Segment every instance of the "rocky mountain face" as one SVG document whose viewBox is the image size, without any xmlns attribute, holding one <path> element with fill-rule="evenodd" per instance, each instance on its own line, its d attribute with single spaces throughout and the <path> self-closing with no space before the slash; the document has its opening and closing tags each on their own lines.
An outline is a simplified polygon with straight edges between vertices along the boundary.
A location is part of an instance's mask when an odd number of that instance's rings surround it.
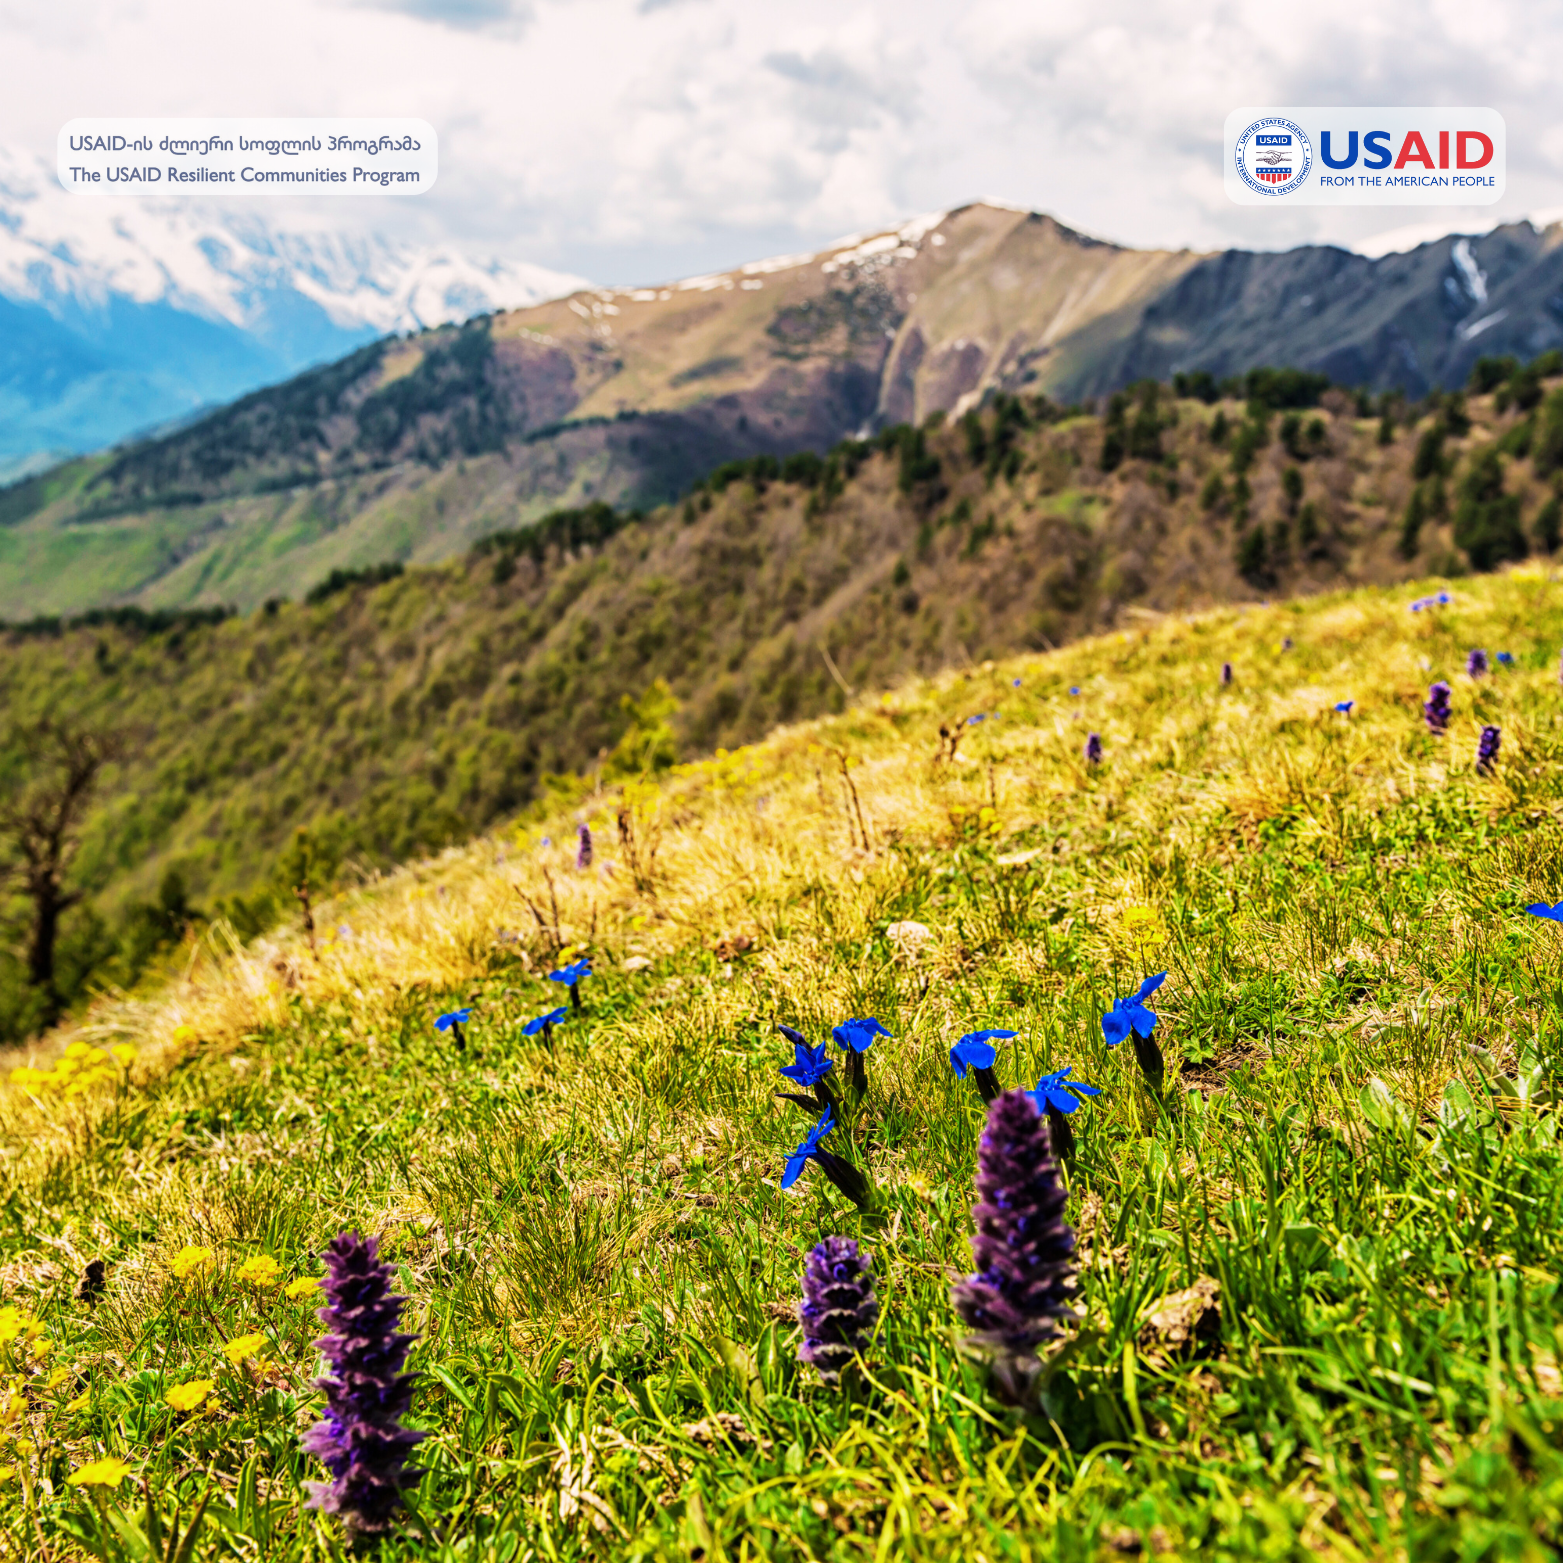
<svg viewBox="0 0 1563 1563">
<path fill-rule="evenodd" d="M 599 501 L 644 508 L 675 498 L 716 465 L 735 458 L 824 449 L 843 437 L 966 410 L 1003 391 L 1079 403 L 1138 380 L 1204 368 L 1218 378 L 1267 363 L 1327 372 L 1337 383 L 1420 394 L 1463 382 L 1478 355 L 1512 353 L 1527 359 L 1563 341 L 1563 225 L 1539 231 L 1524 223 L 1374 259 L 1327 247 L 1211 254 L 1130 250 L 1082 236 L 1044 215 L 979 203 L 805 255 L 774 258 L 658 287 L 587 290 L 399 340 L 386 340 L 239 401 L 168 436 L 62 467 L 0 495 L 0 615 L 15 616 L 21 603 L 60 612 L 103 602 L 252 604 L 299 591 L 331 571 L 389 560 L 432 562 L 554 509 Z"/>
</svg>

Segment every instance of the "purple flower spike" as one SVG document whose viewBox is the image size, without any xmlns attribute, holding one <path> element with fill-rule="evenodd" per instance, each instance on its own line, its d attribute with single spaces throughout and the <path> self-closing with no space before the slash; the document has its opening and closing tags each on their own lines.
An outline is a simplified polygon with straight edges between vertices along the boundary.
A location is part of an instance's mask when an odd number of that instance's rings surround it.
<svg viewBox="0 0 1563 1563">
<path fill-rule="evenodd" d="M 1093 732 L 1089 735 L 1085 745 L 1084 755 L 1088 764 L 1094 765 L 1100 763 L 1103 753 L 1102 739 L 1098 733 Z"/>
<path fill-rule="evenodd" d="M 865 1348 L 877 1317 L 878 1303 L 873 1288 L 870 1261 L 854 1239 L 831 1236 L 816 1245 L 807 1258 L 802 1281 L 803 1298 L 800 1314 L 804 1338 L 798 1356 L 804 1364 L 815 1367 L 826 1384 L 836 1383 L 842 1370 Z"/>
<path fill-rule="evenodd" d="M 1501 739 L 1501 730 L 1495 726 L 1488 725 L 1483 727 L 1479 738 L 1475 768 L 1478 774 L 1491 775 L 1499 750 Z"/>
<path fill-rule="evenodd" d="M 1451 715 L 1450 700 L 1451 689 L 1447 682 L 1440 680 L 1430 686 L 1428 697 L 1424 704 L 1424 718 L 1429 731 L 1436 735 L 1441 735 L 1447 731 Z"/>
<path fill-rule="evenodd" d="M 402 1426 L 417 1375 L 403 1372 L 409 1347 L 416 1337 L 398 1331 L 405 1298 L 390 1292 L 392 1269 L 378 1257 L 378 1239 L 345 1232 L 332 1241 L 325 1250 L 327 1306 L 317 1315 L 332 1332 L 315 1343 L 331 1370 L 315 1384 L 326 1394 L 327 1416 L 302 1436 L 301 1448 L 324 1464 L 332 1479 L 329 1483 L 310 1483 L 309 1507 L 340 1515 L 350 1535 L 387 1532 L 407 1490 L 418 1482 L 424 1472 L 406 1465 L 409 1453 L 428 1435 Z"/>
<path fill-rule="evenodd" d="M 579 871 L 583 871 L 591 866 L 593 859 L 593 842 L 589 827 L 583 822 L 577 826 L 578 844 L 575 867 Z"/>
<path fill-rule="evenodd" d="M 952 1304 L 974 1332 L 967 1342 L 992 1356 L 996 1386 L 1013 1401 L 1026 1399 L 1038 1371 L 1037 1348 L 1058 1334 L 1058 1320 L 1069 1317 L 1074 1289 L 1074 1234 L 1062 1218 L 1067 1198 L 1046 1125 L 1029 1094 L 1010 1090 L 993 1100 L 980 1144 L 972 1245 L 976 1273 L 954 1286 Z"/>
<path fill-rule="evenodd" d="M 1466 671 L 1469 677 L 1475 678 L 1486 674 L 1488 670 L 1488 659 L 1485 650 L 1477 648 L 1471 650 L 1467 657 Z"/>
<path fill-rule="evenodd" d="M 1230 686 L 1233 681 L 1233 672 L 1231 662 L 1223 662 L 1221 669 L 1221 682 L 1223 686 Z"/>
</svg>

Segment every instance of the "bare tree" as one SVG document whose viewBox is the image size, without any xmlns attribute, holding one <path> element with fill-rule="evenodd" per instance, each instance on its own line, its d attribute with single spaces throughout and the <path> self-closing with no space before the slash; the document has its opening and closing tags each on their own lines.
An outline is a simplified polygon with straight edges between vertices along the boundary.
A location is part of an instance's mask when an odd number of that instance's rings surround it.
<svg viewBox="0 0 1563 1563">
<path fill-rule="evenodd" d="M 114 735 L 75 727 L 63 721 L 45 720 L 13 731 L 11 749 L 22 759 L 21 773 L 0 802 L 0 837 L 9 858 L 3 873 L 18 886 L 30 905 L 27 962 L 29 983 L 44 999 L 46 1024 L 58 1017 L 59 1001 L 55 986 L 55 952 L 62 915 L 83 898 L 83 891 L 66 887 L 79 842 L 79 830 L 104 766 L 119 756 L 120 742 Z"/>
</svg>

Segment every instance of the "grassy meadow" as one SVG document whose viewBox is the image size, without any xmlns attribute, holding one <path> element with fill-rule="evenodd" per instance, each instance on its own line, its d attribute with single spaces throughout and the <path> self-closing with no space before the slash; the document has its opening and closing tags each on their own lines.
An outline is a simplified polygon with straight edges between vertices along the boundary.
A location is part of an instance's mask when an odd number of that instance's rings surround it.
<svg viewBox="0 0 1563 1563">
<path fill-rule="evenodd" d="M 1563 1541 L 1563 1175 L 1554 1092 L 1563 1057 L 1563 927 L 1524 914 L 1527 902 L 1563 900 L 1563 591 L 1535 568 L 1454 582 L 1450 604 L 1412 613 L 1413 587 L 1140 620 L 1132 630 L 920 681 L 651 782 L 603 791 L 376 880 L 317 910 L 315 947 L 286 929 L 244 947 L 215 924 L 162 993 L 102 1002 L 0 1088 L 0 1347 L 6 1379 L 0 1549 L 30 1559 L 175 1557 L 199 1511 L 190 1558 L 317 1561 L 347 1555 L 336 1525 L 306 1509 L 299 1431 L 320 1416 L 314 1289 L 322 1244 L 347 1227 L 380 1234 L 408 1303 L 425 1474 L 384 1558 L 483 1559 L 1548 1559 Z M 949 1285 L 967 1270 L 981 1101 L 947 1062 L 955 1037 L 983 1026 L 1015 1030 L 996 1067 L 1007 1086 L 1068 1065 L 1103 1092 L 1080 1108 L 1068 1215 L 1080 1238 L 1080 1311 L 1036 1415 L 1004 1406 L 962 1349 Z M 872 1174 L 878 1208 L 862 1215 L 812 1167 L 784 1194 L 781 1169 L 807 1120 L 783 1101 L 781 1020 L 820 1040 L 846 1015 L 879 1016 L 865 1102 L 833 1142 Z M 856 1382 L 830 1390 L 796 1362 L 798 1278 L 807 1249 L 828 1233 L 858 1237 L 874 1259 L 881 1320 Z M 1128 1049 L 1104 1046 L 1101 1012 L 1165 968 L 1155 1003 L 1168 1078 L 1153 1094 Z M 521 1027 L 564 997 L 545 973 L 583 951 L 597 968 L 549 1047 Z M 1454 686 L 1448 736 L 1428 733 L 1419 703 L 1436 677 Z M 117 1459 L 122 1481 L 73 1487 L 71 1473 Z M 1493 773 L 1474 770 L 1485 724 L 1503 733 Z M 594 830 L 597 861 L 575 869 L 575 823 Z M 433 1020 L 470 1005 L 464 1048 Z M 1471 647 L 1494 657 L 1487 677 L 1464 674 Z"/>
</svg>

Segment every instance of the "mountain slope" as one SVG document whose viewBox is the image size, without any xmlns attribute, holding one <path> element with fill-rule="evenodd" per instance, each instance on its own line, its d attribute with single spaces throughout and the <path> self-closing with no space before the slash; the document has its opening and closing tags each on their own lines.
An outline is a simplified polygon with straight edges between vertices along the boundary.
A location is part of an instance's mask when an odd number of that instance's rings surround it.
<svg viewBox="0 0 1563 1563">
<path fill-rule="evenodd" d="M 88 828 L 82 869 L 95 898 L 70 937 L 100 955 L 128 899 L 148 899 L 171 868 L 200 903 L 269 884 L 297 826 L 316 831 L 329 858 L 380 867 L 458 839 L 550 792 L 553 777 L 594 772 L 633 727 L 666 752 L 735 747 L 782 723 L 838 708 L 856 691 L 1201 606 L 1468 568 L 1453 531 L 1478 477 L 1491 515 L 1518 528 L 1518 549 L 1558 545 L 1557 504 L 1534 456 L 1505 455 L 1535 431 L 1530 415 L 1471 398 L 1469 431 L 1444 438 L 1438 474 L 1414 485 L 1411 471 L 1437 422 L 1430 416 L 1379 444 L 1379 424 L 1334 390 L 1322 406 L 1245 422 L 1242 406 L 1157 397 L 1122 409 L 1125 421 L 1054 417 L 1043 402 L 1008 399 L 948 426 L 844 445 L 824 461 L 765 462 L 714 475 L 686 504 L 639 517 L 598 505 L 485 539 L 458 560 L 373 586 L 343 582 L 316 603 L 281 604 L 215 625 L 111 613 L 71 628 L 45 623 L 0 634 L 0 704 L 14 723 L 49 716 L 125 732 L 130 747 Z M 645 694 L 659 678 L 682 707 L 674 714 Z M 1132 447 L 1109 473 L 1101 460 L 1125 432 Z M 1427 510 L 1404 558 L 1412 496 Z M 956 725 L 974 709 L 958 700 L 947 714 Z"/>
<path fill-rule="evenodd" d="M 17 465 L 41 451 L 89 451 L 287 377 L 389 332 L 416 330 L 577 289 L 582 279 L 514 263 L 470 261 L 447 249 L 419 249 L 378 239 L 348 240 L 331 234 L 279 232 L 254 217 L 66 192 L 48 168 L 0 151 L 0 464 Z"/>
</svg>

